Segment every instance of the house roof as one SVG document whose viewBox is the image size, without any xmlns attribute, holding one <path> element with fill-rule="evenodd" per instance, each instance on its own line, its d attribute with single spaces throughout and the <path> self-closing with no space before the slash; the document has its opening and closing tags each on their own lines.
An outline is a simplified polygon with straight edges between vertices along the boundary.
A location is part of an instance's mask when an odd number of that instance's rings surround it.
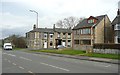
<svg viewBox="0 0 120 75">
<path fill-rule="evenodd" d="M 82 22 L 81 22 L 77 24 L 78 25 L 74 27 L 73 30 L 74 30 L 85 27 L 90 27 L 94 25 L 93 23 L 88 23 L 87 20 L 89 18 L 84 19 Z M 97 24 L 106 16 L 108 15 L 103 15 L 99 16 L 93 17 L 97 19 L 97 23 L 95 24 Z M 90 17 L 91 17 L 91 16 L 90 15 Z"/>
<path fill-rule="evenodd" d="M 35 31 L 40 32 L 49 33 L 60 32 L 67 33 L 71 33 L 73 31 L 71 29 L 59 28 L 55 28 L 55 30 L 51 28 L 36 28 L 36 29 L 29 31 L 32 32 L 37 32 Z"/>
<path fill-rule="evenodd" d="M 116 16 L 112 23 L 112 25 L 119 24 L 120 24 L 120 15 L 118 16 Z"/>
</svg>

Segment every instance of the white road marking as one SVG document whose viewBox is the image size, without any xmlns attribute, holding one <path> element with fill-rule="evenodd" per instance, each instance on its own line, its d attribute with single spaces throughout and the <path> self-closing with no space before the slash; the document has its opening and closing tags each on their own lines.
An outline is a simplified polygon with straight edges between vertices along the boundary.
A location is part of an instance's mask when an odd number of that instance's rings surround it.
<svg viewBox="0 0 120 75">
<path fill-rule="evenodd" d="M 16 57 L 16 55 L 10 54 L 6 54 L 10 56 Z"/>
<path fill-rule="evenodd" d="M 110 67 L 112 65 L 106 65 L 108 66 L 104 66 L 106 67 Z"/>
<path fill-rule="evenodd" d="M 20 69 L 25 69 L 23 67 L 19 66 Z"/>
<path fill-rule="evenodd" d="M 42 64 L 48 66 L 59 69 L 66 71 L 70 71 L 70 70 L 63 68 L 52 65 L 51 65 L 44 63 L 41 62 L 40 64 Z"/>
<path fill-rule="evenodd" d="M 34 72 L 28 71 L 29 73 L 33 73 Z"/>
<path fill-rule="evenodd" d="M 13 63 L 11 64 L 15 65 L 17 64 Z"/>
<path fill-rule="evenodd" d="M 25 60 L 32 61 L 32 60 L 27 58 L 21 57 L 20 58 Z"/>
</svg>

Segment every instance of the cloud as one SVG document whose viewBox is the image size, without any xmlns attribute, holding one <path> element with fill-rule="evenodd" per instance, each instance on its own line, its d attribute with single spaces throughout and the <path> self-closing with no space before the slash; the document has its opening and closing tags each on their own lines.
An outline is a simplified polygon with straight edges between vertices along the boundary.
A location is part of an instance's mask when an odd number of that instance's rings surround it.
<svg viewBox="0 0 120 75">
<path fill-rule="evenodd" d="M 39 14 L 39 27 L 43 28 L 45 27 L 49 27 L 49 28 L 53 27 L 53 23 L 54 25 L 57 21 L 70 16 L 74 16 L 79 18 L 82 17 L 96 16 L 107 14 L 108 14 L 109 18 L 110 16 L 111 21 L 113 20 L 116 15 L 117 7 L 118 6 L 117 3 L 120 0 L 2 0 L 1 2 L 7 3 L 5 4 L 7 5 L 11 3 L 14 3 L 12 4 L 11 4 L 12 8 L 11 8 L 8 6 L 4 8 L 3 6 L 4 11 L 2 12 L 0 12 L 0 16 L 2 16 L 2 18 L 0 18 L 0 24 L 3 32 L 2 32 L 4 35 L 4 37 L 9 35 L 10 34 L 14 33 L 21 34 L 26 34 L 24 33 L 32 29 L 33 24 L 36 23 L 36 15 L 33 13 L 29 12 L 30 9 L 33 10 L 37 11 Z M 14 4 L 17 3 L 19 4 Z M 13 8 L 14 6 L 14 10 Z M 19 6 L 19 10 L 18 8 Z M 21 6 L 21 10 L 20 8 Z"/>
</svg>

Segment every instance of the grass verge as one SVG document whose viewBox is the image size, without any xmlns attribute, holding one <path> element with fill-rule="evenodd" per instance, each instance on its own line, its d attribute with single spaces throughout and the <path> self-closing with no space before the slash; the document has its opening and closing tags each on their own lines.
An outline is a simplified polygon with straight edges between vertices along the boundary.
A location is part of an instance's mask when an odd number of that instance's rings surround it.
<svg viewBox="0 0 120 75">
<path fill-rule="evenodd" d="M 52 53 L 61 54 L 74 55 L 86 56 L 91 57 L 104 58 L 115 59 L 119 59 L 120 61 L 120 53 L 119 55 L 117 54 L 105 54 L 95 53 L 91 53 L 87 54 L 85 51 L 77 50 L 32 50 L 29 52 L 41 52 Z"/>
</svg>

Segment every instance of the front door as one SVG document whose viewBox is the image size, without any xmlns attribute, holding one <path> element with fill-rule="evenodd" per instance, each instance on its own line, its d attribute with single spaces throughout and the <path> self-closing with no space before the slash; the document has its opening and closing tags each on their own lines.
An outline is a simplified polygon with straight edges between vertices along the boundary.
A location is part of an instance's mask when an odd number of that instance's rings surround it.
<svg viewBox="0 0 120 75">
<path fill-rule="evenodd" d="M 62 45 L 65 46 L 65 42 L 62 42 Z"/>
<path fill-rule="evenodd" d="M 45 40 L 44 44 L 44 48 L 47 48 L 47 42 Z"/>
</svg>

